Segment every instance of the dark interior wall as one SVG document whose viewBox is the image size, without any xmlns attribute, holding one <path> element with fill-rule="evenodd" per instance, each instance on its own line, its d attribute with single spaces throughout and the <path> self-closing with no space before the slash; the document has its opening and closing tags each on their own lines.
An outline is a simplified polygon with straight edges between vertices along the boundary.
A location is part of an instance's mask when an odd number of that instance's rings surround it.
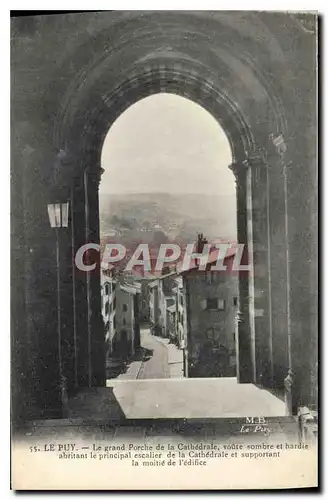
<svg viewBox="0 0 328 500">
<path fill-rule="evenodd" d="M 295 401 L 309 401 L 314 393 L 316 354 L 316 249 L 315 210 L 316 169 L 314 99 L 315 36 L 305 30 L 291 14 L 179 12 L 131 12 L 127 11 L 32 17 L 12 20 L 12 244 L 14 259 L 12 266 L 12 326 L 14 407 L 21 416 L 60 413 L 58 369 L 58 348 L 56 340 L 56 267 L 54 234 L 49 225 L 46 206 L 50 199 L 69 199 L 72 187 L 75 194 L 73 211 L 75 247 L 89 239 L 99 240 L 97 185 L 102 142 L 112 122 L 128 106 L 142 97 L 158 92 L 174 92 L 200 103 L 220 121 L 230 140 L 235 161 L 243 161 L 252 148 L 268 148 L 270 135 L 283 133 L 292 165 L 288 167 L 290 268 L 290 316 L 295 374 Z M 72 295 L 71 234 L 69 228 L 61 243 L 68 250 L 62 257 L 63 261 L 65 369 L 71 385 L 77 355 L 78 381 L 82 386 L 90 382 L 90 358 L 94 385 L 102 383 L 104 376 L 102 325 L 101 321 L 99 276 L 76 276 L 76 319 L 78 335 L 77 350 L 72 337 Z M 278 232 L 283 215 L 281 182 L 279 165 L 272 176 L 272 266 L 281 264 L 273 280 L 272 295 L 279 293 L 278 304 L 273 303 L 273 323 L 274 363 L 285 368 L 286 310 L 287 295 L 285 277 L 282 270 L 284 262 L 284 235 Z M 83 173 L 87 166 L 95 175 L 88 200 L 91 220 L 90 230 L 86 231 Z M 68 161 L 58 162 L 59 149 L 66 150 Z M 306 367 L 307 383 L 302 383 L 302 366 Z M 92 310 L 87 309 L 88 293 L 92 300 Z M 307 348 L 311 348 L 311 357 L 303 358 Z M 90 345 L 90 324 L 94 335 Z M 24 393 L 23 405 L 17 400 Z"/>
<path fill-rule="evenodd" d="M 284 239 L 276 224 L 276 251 L 283 267 L 283 261 L 289 260 L 289 304 L 290 360 L 293 386 L 292 395 L 293 412 L 300 405 L 317 406 L 317 333 L 317 265 L 318 228 L 317 223 L 317 148 L 316 125 L 317 121 L 316 110 L 316 42 L 313 33 L 298 39 L 293 48 L 299 56 L 290 63 L 289 70 L 293 75 L 293 84 L 285 92 L 286 97 L 292 99 L 293 105 L 286 106 L 286 115 L 289 125 L 288 134 L 285 138 L 286 151 L 281 156 L 271 179 L 280 193 L 283 189 L 282 180 L 278 178 L 285 167 L 288 222 L 288 231 Z M 282 323 L 285 319 L 283 313 L 285 307 L 282 300 L 286 283 L 286 274 L 279 283 L 283 295 L 276 294 L 280 309 L 275 315 Z M 283 211 L 276 194 L 277 222 Z M 277 285 L 282 268 L 277 265 L 278 276 L 273 276 Z M 279 359 L 286 360 L 285 351 L 280 353 Z M 282 329 L 277 327 L 275 331 L 277 336 Z M 285 344 L 279 341 L 280 348 Z"/>
<path fill-rule="evenodd" d="M 29 381 L 30 373 L 27 353 L 26 330 L 27 323 L 25 297 L 24 289 L 25 285 L 25 264 L 24 260 L 25 246 L 25 229 L 22 215 L 24 211 L 24 205 L 22 175 L 11 186 L 11 197 L 17 201 L 11 210 L 11 297 L 15 299 L 11 301 L 11 374 L 12 414 L 18 420 L 22 419 L 23 415 L 28 414 L 29 410 L 27 403 L 32 399 L 29 389 L 31 385 Z M 12 154 L 12 161 L 19 161 L 20 154 L 17 150 L 16 155 Z"/>
<path fill-rule="evenodd" d="M 16 391 L 20 386 L 21 396 L 21 407 L 17 418 L 24 416 L 47 415 L 54 409 L 54 414 L 58 414 L 59 393 L 58 388 L 58 355 L 56 337 L 53 332 L 56 321 L 56 309 L 48 306 L 56 299 L 55 246 L 54 235 L 49 226 L 47 207 L 51 194 L 51 175 L 47 167 L 52 155 L 50 131 L 43 119 L 42 105 L 27 83 L 34 69 L 30 67 L 26 77 L 22 75 L 24 66 L 23 55 L 20 51 L 12 62 L 13 69 L 12 86 L 12 157 L 11 161 L 12 197 L 12 246 L 15 258 L 12 264 L 13 273 L 12 284 L 12 316 L 14 323 L 12 329 L 12 346 L 19 346 L 22 364 L 17 364 L 17 379 L 14 383 Z M 15 356 L 12 365 L 16 365 Z"/>
<path fill-rule="evenodd" d="M 295 129 L 290 150 L 286 154 L 288 190 L 289 236 L 290 270 L 290 284 L 292 292 L 290 301 L 291 319 L 291 339 L 292 367 L 295 377 L 302 379 L 303 383 L 298 385 L 299 393 L 296 398 L 304 405 L 316 405 L 317 379 L 317 299 L 318 295 L 317 280 L 317 272 L 318 263 L 317 259 L 318 235 L 317 210 L 317 168 L 316 103 L 316 72 L 315 47 L 313 39 L 311 44 L 304 44 L 300 47 L 304 54 L 305 61 L 303 61 L 299 76 L 298 91 L 298 104 L 294 110 Z"/>
</svg>

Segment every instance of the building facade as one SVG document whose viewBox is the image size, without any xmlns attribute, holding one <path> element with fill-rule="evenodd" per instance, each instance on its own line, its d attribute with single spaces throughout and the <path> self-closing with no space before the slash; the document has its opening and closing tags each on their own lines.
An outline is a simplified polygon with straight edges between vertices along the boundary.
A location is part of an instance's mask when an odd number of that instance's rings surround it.
<svg viewBox="0 0 328 500">
<path fill-rule="evenodd" d="M 140 285 L 140 309 L 139 311 L 140 323 L 146 323 L 150 321 L 150 290 L 149 286 L 150 278 L 144 277 L 140 277 L 137 281 Z"/>
<path fill-rule="evenodd" d="M 156 335 L 164 337 L 170 337 L 169 331 L 173 335 L 172 320 L 172 306 L 175 306 L 175 296 L 173 290 L 175 282 L 176 272 L 172 272 L 156 279 L 149 284 L 149 299 L 150 321 L 151 331 Z"/>
<path fill-rule="evenodd" d="M 126 283 L 119 283 L 117 294 L 116 323 L 117 325 L 117 341 L 116 345 L 117 351 L 123 359 L 133 356 L 140 346 L 140 331 L 139 308 L 140 287 L 136 284 Z"/>
<path fill-rule="evenodd" d="M 175 322 L 175 341 L 180 348 L 183 349 L 185 348 L 187 339 L 187 322 L 186 299 L 186 295 L 184 289 L 184 281 L 183 276 L 179 275 L 180 276 L 176 276 L 175 285 L 173 289 L 175 296 L 176 311 Z"/>
<path fill-rule="evenodd" d="M 150 312 L 149 319 L 151 332 L 156 335 L 158 328 L 159 307 L 158 284 L 158 280 L 153 280 L 155 281 L 150 282 L 148 286 L 149 288 L 149 314 Z"/>
<path fill-rule="evenodd" d="M 184 335 L 185 363 L 185 371 L 189 377 L 219 377 L 236 376 L 236 321 L 238 310 L 238 278 L 229 272 L 211 271 L 199 271 L 197 268 L 183 273 L 183 298 L 186 302 L 186 318 L 182 320 L 179 326 Z"/>
<path fill-rule="evenodd" d="M 101 275 L 101 293 L 102 315 L 104 323 L 104 330 L 106 345 L 106 356 L 112 356 L 115 352 L 115 347 L 117 339 L 116 336 L 117 331 L 116 328 L 116 303 L 117 281 L 111 272 L 102 270 Z"/>
</svg>

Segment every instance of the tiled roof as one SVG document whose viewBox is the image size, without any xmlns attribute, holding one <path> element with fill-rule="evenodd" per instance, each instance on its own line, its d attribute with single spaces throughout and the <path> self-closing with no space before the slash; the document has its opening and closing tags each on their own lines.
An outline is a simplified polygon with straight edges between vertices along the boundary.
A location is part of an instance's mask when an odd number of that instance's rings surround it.
<svg viewBox="0 0 328 500">
<path fill-rule="evenodd" d="M 227 249 L 225 258 L 224 259 L 224 265 L 227 265 L 227 261 L 230 261 L 236 254 L 236 250 L 237 252 L 236 246 L 232 246 L 232 247 Z M 218 258 L 219 253 L 219 249 L 214 249 L 214 250 L 210 252 L 207 262 L 207 265 L 211 264 L 215 264 Z M 195 270 L 199 268 L 199 263 L 196 261 L 200 259 L 192 259 L 190 265 L 187 269 L 180 270 L 177 274 L 181 275 L 182 274 L 191 270 Z M 181 265 L 182 267 L 182 262 Z"/>
</svg>

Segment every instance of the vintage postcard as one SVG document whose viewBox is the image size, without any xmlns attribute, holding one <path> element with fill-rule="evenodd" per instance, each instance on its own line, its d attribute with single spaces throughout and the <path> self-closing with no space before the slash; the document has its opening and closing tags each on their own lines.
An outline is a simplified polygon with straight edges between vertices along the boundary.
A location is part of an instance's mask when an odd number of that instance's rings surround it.
<svg viewBox="0 0 328 500">
<path fill-rule="evenodd" d="M 221 11 L 112 11 L 11 15 L 11 423 L 12 427 L 11 488 L 17 490 L 218 490 L 313 488 L 318 486 L 318 338 L 317 107 L 317 63 L 318 17 L 315 12 Z"/>
</svg>

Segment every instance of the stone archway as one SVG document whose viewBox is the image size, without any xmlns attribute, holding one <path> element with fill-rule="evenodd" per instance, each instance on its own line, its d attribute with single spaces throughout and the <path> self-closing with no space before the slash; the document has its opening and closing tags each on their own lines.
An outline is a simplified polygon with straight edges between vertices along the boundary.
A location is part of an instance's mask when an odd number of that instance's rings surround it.
<svg viewBox="0 0 328 500">
<path fill-rule="evenodd" d="M 310 103 L 301 107 L 302 96 L 314 93 L 315 82 L 304 76 L 304 70 L 314 67 L 313 35 L 303 30 L 291 14 L 225 13 L 114 12 L 81 14 L 72 18 L 34 20 L 36 27 L 46 30 L 48 43 L 55 43 L 56 59 L 51 63 L 45 61 L 36 28 L 32 23 L 26 33 L 18 22 L 13 26 L 19 34 L 14 52 L 14 67 L 22 64 L 22 43 L 28 39 L 26 56 L 39 72 L 38 87 L 42 93 L 38 103 L 32 94 L 20 110 L 20 82 L 31 83 L 28 72 L 17 79 L 14 110 L 19 128 L 22 158 L 15 157 L 15 165 L 27 164 L 28 180 L 41 195 L 37 201 L 32 198 L 28 187 L 20 185 L 24 202 L 21 213 L 33 215 L 24 227 L 25 249 L 27 302 L 22 298 L 26 313 L 29 346 L 37 375 L 31 376 L 38 395 L 36 408 L 58 408 L 55 397 L 44 403 L 44 389 L 51 386 L 56 393 L 56 381 L 41 381 L 50 360 L 48 355 L 45 368 L 39 368 L 38 359 L 48 353 L 50 340 L 39 343 L 41 332 L 33 336 L 34 329 L 44 329 L 49 317 L 46 304 L 52 297 L 42 293 L 43 286 L 35 282 L 41 255 L 46 255 L 43 273 L 52 285 L 52 273 L 45 270 L 48 260 L 52 261 L 52 243 L 44 209 L 47 197 L 70 198 L 72 210 L 71 231 L 63 236 L 64 258 L 63 292 L 65 296 L 64 331 L 65 370 L 69 391 L 76 386 L 103 385 L 105 376 L 99 282 L 96 275 L 76 276 L 72 263 L 73 252 L 86 241 L 99 242 L 98 187 L 101 173 L 100 158 L 103 141 L 110 126 L 127 107 L 144 97 L 159 92 L 176 93 L 201 105 L 219 121 L 229 140 L 234 160 L 231 168 L 236 176 L 238 241 L 247 245 L 254 270 L 252 277 L 240 279 L 239 382 L 254 382 L 270 388 L 274 383 L 282 386 L 287 375 L 293 376 L 292 409 L 313 399 L 315 352 L 312 347 L 313 359 L 307 365 L 307 383 L 301 382 L 300 374 L 304 367 L 304 350 L 310 343 L 304 333 L 310 329 L 314 333 L 313 315 L 306 318 L 298 303 L 297 295 L 311 282 L 307 305 L 308 313 L 314 306 L 313 288 L 315 284 L 313 265 L 309 264 L 300 280 L 295 278 L 307 256 L 314 250 L 312 242 L 297 252 L 300 231 L 313 236 L 311 207 L 307 205 L 303 219 L 299 217 L 297 195 L 313 197 L 315 182 L 315 142 L 313 138 L 315 119 Z M 42 239 L 33 226 L 36 220 L 45 228 Z M 32 113 L 33 133 L 21 124 L 29 121 L 28 112 Z M 308 186 L 300 185 L 299 170 L 310 180 Z M 37 310 L 40 317 L 30 322 L 31 313 Z M 293 37 L 298 39 L 298 46 L 291 48 L 290 42 Z M 307 124 L 301 121 L 304 111 L 309 119 Z M 65 151 L 60 160 L 57 154 L 59 150 Z M 294 93 L 295 81 L 300 91 Z M 77 37 L 71 39 L 72 28 Z"/>
</svg>

